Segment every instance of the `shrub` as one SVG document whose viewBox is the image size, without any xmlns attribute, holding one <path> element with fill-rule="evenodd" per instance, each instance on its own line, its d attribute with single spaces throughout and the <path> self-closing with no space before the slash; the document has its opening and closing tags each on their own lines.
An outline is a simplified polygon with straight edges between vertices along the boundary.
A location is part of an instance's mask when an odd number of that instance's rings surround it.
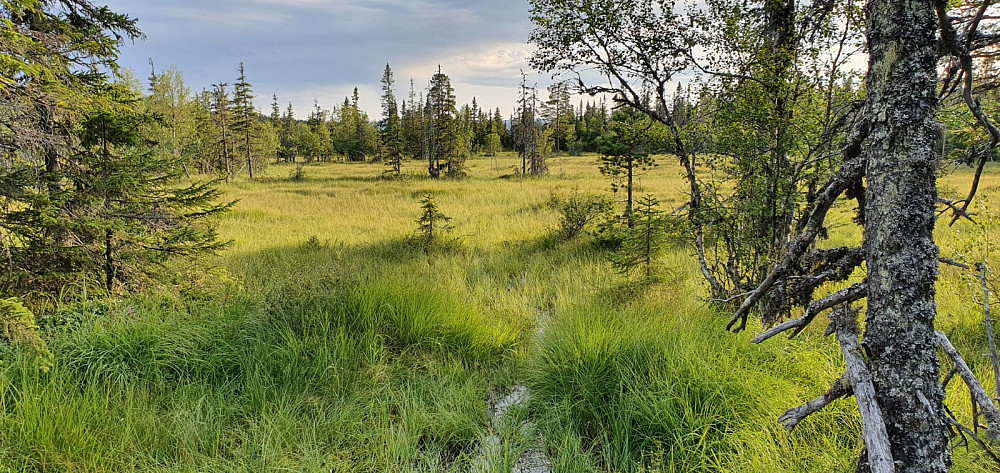
<svg viewBox="0 0 1000 473">
<path fill-rule="evenodd" d="M 555 203 L 561 215 L 559 226 L 557 232 L 560 238 L 571 239 L 582 233 L 587 226 L 596 221 L 607 218 L 613 206 L 611 199 L 605 196 L 590 194 L 581 194 L 577 189 L 566 198 L 556 198 Z"/>
<path fill-rule="evenodd" d="M 5 342 L 16 349 L 22 350 L 37 361 L 41 370 L 46 372 L 52 365 L 53 355 L 40 335 L 39 328 L 36 324 L 34 316 L 31 311 L 24 307 L 17 299 L 0 299 L 0 342 Z"/>
</svg>

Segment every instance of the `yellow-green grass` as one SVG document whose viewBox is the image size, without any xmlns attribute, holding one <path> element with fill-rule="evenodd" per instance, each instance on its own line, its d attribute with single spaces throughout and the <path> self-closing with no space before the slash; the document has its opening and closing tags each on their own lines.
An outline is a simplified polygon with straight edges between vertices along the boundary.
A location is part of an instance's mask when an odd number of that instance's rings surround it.
<svg viewBox="0 0 1000 473">
<path fill-rule="evenodd" d="M 548 203 L 554 194 L 603 193 L 610 187 L 597 171 L 596 156 L 558 157 L 549 161 L 550 176 L 522 179 L 513 174 L 520 163 L 515 155 L 470 160 L 470 177 L 457 182 L 422 178 L 423 162 L 406 162 L 404 181 L 380 179 L 383 168 L 377 164 L 304 165 L 305 179 L 293 180 L 294 166 L 272 166 L 255 182 L 236 182 L 223 188 L 227 197 L 241 200 L 221 222 L 221 235 L 233 245 L 216 260 L 229 276 L 190 286 L 180 297 L 138 296 L 76 305 L 48 319 L 71 327 L 54 330 L 50 342 L 58 359 L 51 373 L 38 373 L 27 360 L 9 360 L 0 365 L 0 471 L 467 471 L 471 466 L 506 472 L 525 449 L 541 438 L 558 471 L 845 471 L 852 467 L 861 447 L 855 405 L 846 399 L 811 417 L 790 435 L 775 421 L 787 409 L 818 396 L 840 374 L 841 358 L 820 320 L 798 340 L 776 339 L 758 347 L 749 343 L 752 334 L 730 335 L 724 330 L 727 315 L 711 311 L 690 248 L 675 248 L 661 261 L 666 273 L 653 284 L 631 280 L 613 270 L 606 256 L 584 236 L 570 242 L 554 238 L 559 215 Z M 938 298 L 940 328 L 949 334 L 991 391 L 994 389 L 987 361 L 981 356 L 986 347 L 975 284 L 965 271 L 943 268 Z M 982 211 L 983 228 L 962 222 L 937 234 L 944 256 L 1000 262 L 987 250 L 999 211 Z M 453 244 L 429 250 L 412 242 L 421 196 L 429 192 L 451 219 Z M 680 207 L 686 187 L 679 168 L 668 158 L 639 180 L 638 195 L 652 193 L 668 206 Z M 491 393 L 524 383 L 531 389 L 531 400 L 501 422 L 491 423 L 486 410 Z M 831 218 L 831 239 L 821 245 L 858 244 L 861 233 L 850 223 L 852 202 L 842 201 Z M 992 471 L 977 447 L 956 450 L 956 471 Z M 981 188 L 981 204 L 1000 199 L 1000 170 L 990 168 Z M 945 194 L 966 190 L 971 174 L 967 170 L 941 178 Z M 967 394 L 954 382 L 948 394 L 958 415 L 969 418 Z M 478 460 L 481 441 L 491 434 L 504 440 L 502 448 Z"/>
</svg>

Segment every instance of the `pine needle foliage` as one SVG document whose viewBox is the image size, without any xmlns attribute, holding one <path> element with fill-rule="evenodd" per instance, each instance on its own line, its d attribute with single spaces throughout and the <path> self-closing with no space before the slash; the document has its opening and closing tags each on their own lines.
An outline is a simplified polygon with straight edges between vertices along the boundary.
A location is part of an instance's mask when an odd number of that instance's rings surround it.
<svg viewBox="0 0 1000 473">
<path fill-rule="evenodd" d="M 31 311 L 26 308 L 15 298 L 0 299 L 0 349 L 5 344 L 22 351 L 35 360 L 40 370 L 46 373 L 52 366 L 53 355 L 49 350 L 45 341 L 40 335 L 34 316 Z"/>
<path fill-rule="evenodd" d="M 659 201 L 650 194 L 638 200 L 635 211 L 635 226 L 627 231 L 620 250 L 613 256 L 612 261 L 615 268 L 624 275 L 642 269 L 644 276 L 647 280 L 654 278 L 657 257 L 661 255 L 668 245 L 670 239 L 669 222 L 664 213 L 659 207 Z"/>
<path fill-rule="evenodd" d="M 424 243 L 425 248 L 429 248 L 439 242 L 443 233 L 451 229 L 449 223 L 452 219 L 440 211 L 432 195 L 428 193 L 424 195 L 420 202 L 422 212 L 420 217 L 415 221 L 418 225 L 418 237 Z"/>
</svg>

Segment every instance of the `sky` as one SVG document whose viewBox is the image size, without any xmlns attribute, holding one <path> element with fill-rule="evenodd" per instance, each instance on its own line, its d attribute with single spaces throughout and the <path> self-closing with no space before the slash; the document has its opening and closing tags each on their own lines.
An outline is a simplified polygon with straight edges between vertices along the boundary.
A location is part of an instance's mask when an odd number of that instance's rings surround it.
<svg viewBox="0 0 1000 473">
<path fill-rule="evenodd" d="M 451 79 L 459 104 L 471 102 L 474 95 L 481 106 L 491 109 L 499 106 L 505 116 L 512 112 L 522 69 L 529 74 L 529 82 L 543 88 L 551 82 L 547 75 L 533 74 L 527 62 L 532 50 L 527 41 L 531 28 L 527 0 L 102 0 L 113 10 L 136 18 L 147 39 L 123 45 L 120 64 L 134 70 L 140 79 L 149 76 L 151 57 L 157 69 L 176 66 L 194 91 L 222 82 L 235 83 L 240 61 L 245 63 L 248 79 L 253 85 L 258 108 L 269 114 L 272 95 L 276 93 L 283 109 L 291 101 L 299 118 L 307 116 L 316 98 L 323 109 L 333 109 L 358 86 L 361 106 L 374 120 L 380 113 L 380 81 L 387 61 L 395 73 L 397 98 L 406 98 L 411 77 L 420 92 L 439 65 Z"/>
</svg>

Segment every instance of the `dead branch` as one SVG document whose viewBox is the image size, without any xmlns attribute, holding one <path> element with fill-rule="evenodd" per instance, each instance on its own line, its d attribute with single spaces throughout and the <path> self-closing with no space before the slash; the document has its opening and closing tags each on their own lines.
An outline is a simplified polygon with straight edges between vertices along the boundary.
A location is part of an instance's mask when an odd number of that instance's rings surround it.
<svg viewBox="0 0 1000 473">
<path fill-rule="evenodd" d="M 996 441 L 1000 441 L 1000 412 L 995 405 L 965 361 L 951 343 L 943 332 L 937 331 L 936 334 L 938 344 L 951 359 L 959 374 L 965 382 L 976 401 L 988 423 L 987 433 L 990 438 Z"/>
<path fill-rule="evenodd" d="M 946 421 L 952 426 L 960 432 L 965 439 L 972 438 L 987 454 L 992 460 L 998 464 L 1000 464 L 1000 458 L 978 435 L 962 424 L 950 416 L 946 416 Z"/>
<path fill-rule="evenodd" d="M 962 201 L 961 209 L 962 213 L 966 213 L 977 193 L 983 170 L 988 159 L 993 154 L 1000 142 L 1000 131 L 982 110 L 979 98 L 973 95 L 975 82 L 973 57 L 971 52 L 980 22 L 991 1 L 984 2 L 962 35 L 958 34 L 947 12 L 948 4 L 947 0 L 937 0 L 936 6 L 941 32 L 941 42 L 943 50 L 957 58 L 961 71 L 963 81 L 963 98 L 967 106 L 982 127 L 986 129 L 990 136 L 990 140 L 980 153 L 976 171 L 968 197 Z M 953 225 L 963 216 L 957 212 L 949 225 Z"/>
<path fill-rule="evenodd" d="M 939 260 L 940 263 L 956 267 L 967 270 L 971 268 L 968 265 L 960 262 L 953 259 L 944 257 L 940 257 Z"/>
<path fill-rule="evenodd" d="M 985 264 L 981 263 L 975 265 L 977 272 L 977 278 L 981 281 L 984 300 L 984 321 L 987 333 L 990 351 L 990 357 L 994 374 L 997 389 L 1000 390 L 1000 361 L 998 361 L 998 353 L 992 323 L 989 296 L 989 290 L 987 282 L 986 273 L 987 269 Z"/>
<path fill-rule="evenodd" d="M 867 297 L 867 283 L 862 282 L 824 298 L 810 303 L 801 317 L 793 320 L 787 321 L 772 328 L 755 338 L 752 343 L 759 344 L 781 333 L 795 329 L 789 338 L 797 336 L 813 321 L 816 316 L 825 310 L 847 303 L 854 302 Z"/>
<path fill-rule="evenodd" d="M 868 465 L 872 473 L 890 473 L 895 471 L 887 431 L 877 400 L 871 374 L 868 369 L 857 335 L 857 323 L 858 311 L 846 305 L 842 305 L 837 308 L 831 316 L 831 325 L 844 354 L 846 367 L 846 376 L 852 387 L 861 415 L 863 437 L 868 456 Z"/>
<path fill-rule="evenodd" d="M 835 381 L 828 391 L 818 398 L 803 405 L 788 410 L 777 420 L 789 431 L 793 430 L 800 422 L 810 415 L 823 409 L 838 399 L 849 396 L 853 394 L 853 390 L 850 382 L 845 376 Z"/>
<path fill-rule="evenodd" d="M 948 199 L 938 198 L 937 201 L 940 205 L 941 204 L 948 208 L 938 213 L 938 216 L 950 210 L 954 213 L 955 217 L 960 218 L 964 218 L 971 222 L 971 223 L 976 224 L 976 222 L 969 213 L 968 214 L 964 208 L 959 207 L 957 202 L 953 200 Z"/>
</svg>

